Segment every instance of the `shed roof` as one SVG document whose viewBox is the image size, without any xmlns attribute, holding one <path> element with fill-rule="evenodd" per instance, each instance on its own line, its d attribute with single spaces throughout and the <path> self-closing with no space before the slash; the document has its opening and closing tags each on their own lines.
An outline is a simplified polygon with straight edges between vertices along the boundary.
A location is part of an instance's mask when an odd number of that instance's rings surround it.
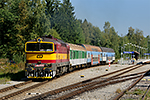
<svg viewBox="0 0 150 100">
<path fill-rule="evenodd" d="M 134 54 L 141 54 L 139 52 L 135 51 L 134 50 Z"/>
</svg>

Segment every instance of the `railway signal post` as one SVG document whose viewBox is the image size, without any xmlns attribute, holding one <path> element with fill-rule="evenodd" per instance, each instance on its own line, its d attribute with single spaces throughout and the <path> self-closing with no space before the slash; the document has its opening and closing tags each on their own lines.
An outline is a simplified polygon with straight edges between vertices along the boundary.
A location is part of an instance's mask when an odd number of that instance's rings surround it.
<svg viewBox="0 0 150 100">
<path fill-rule="evenodd" d="M 110 59 L 109 61 L 109 70 L 110 68 Z"/>
</svg>

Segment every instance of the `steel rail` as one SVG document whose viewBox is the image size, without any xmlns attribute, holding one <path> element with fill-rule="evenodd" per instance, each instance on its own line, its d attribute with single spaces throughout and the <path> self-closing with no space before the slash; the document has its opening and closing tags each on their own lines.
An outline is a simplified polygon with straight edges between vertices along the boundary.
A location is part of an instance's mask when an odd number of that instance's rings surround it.
<svg viewBox="0 0 150 100">
<path fill-rule="evenodd" d="M 142 97 L 142 100 L 145 100 L 146 96 L 150 89 L 150 84 L 147 89 L 146 90 L 146 91 Z"/>
<path fill-rule="evenodd" d="M 0 88 L 0 93 L 5 92 L 9 90 L 11 90 L 15 88 L 17 88 L 21 86 L 25 85 L 32 82 L 32 80 L 31 80 L 21 83 L 11 86 L 1 89 Z"/>
<path fill-rule="evenodd" d="M 19 94 L 34 88 L 39 87 L 39 86 L 44 84 L 48 82 L 48 80 L 42 82 L 31 86 L 18 91 L 7 95 L 2 97 L 0 97 L 0 100 L 4 100 Z"/>
<path fill-rule="evenodd" d="M 43 98 L 50 94 L 53 95 L 57 93 L 61 93 L 60 92 L 72 89 L 82 87 L 87 85 L 92 84 L 92 83 L 86 83 L 87 82 L 97 79 L 104 76 L 110 75 L 110 73 L 107 73 L 109 74 L 102 75 L 95 78 L 90 79 L 80 82 L 74 84 L 64 87 L 60 88 L 55 90 L 49 91 L 40 95 L 33 97 L 25 99 L 27 100 L 31 100 L 39 98 Z M 138 68 L 144 66 L 142 65 L 136 67 L 135 66 L 128 67 L 128 68 L 132 68 L 133 69 L 130 69 L 119 74 L 113 76 L 104 80 L 97 82 L 93 82 L 93 83 L 94 84 L 99 83 L 106 82 L 113 79 L 115 77 L 117 77 L 123 74 Z M 118 72 L 118 70 L 114 72 L 111 72 L 111 74 L 113 74 L 121 71 L 119 70 Z M 126 68 L 124 68 L 124 70 L 128 69 Z M 136 68 L 133 68 L 131 67 L 135 67 Z M 139 72 L 142 73 L 144 72 Z M 86 84 L 81 84 L 84 83 Z"/>
<path fill-rule="evenodd" d="M 0 88 L 0 93 L 8 91 L 16 88 L 24 85 L 32 82 L 32 80 L 29 80 L 29 81 L 22 83 L 21 83 L 11 86 L 1 89 Z M 2 97 L 0 97 L 0 100 L 2 100 L 6 98 L 9 98 L 21 93 L 27 91 L 25 90 L 21 90 L 19 91 L 18 91 L 14 93 L 12 93 Z M 28 89 L 28 90 L 33 89 L 34 85 L 33 87 Z M 63 76 L 64 76 L 64 75 L 63 74 Z M 55 78 L 54 77 L 54 79 L 55 79 Z M 39 84 L 39 86 L 40 86 L 40 85 Z"/>
<path fill-rule="evenodd" d="M 147 73 L 145 73 L 144 75 L 143 75 L 136 81 L 126 89 L 114 98 L 113 100 L 117 100 L 123 96 L 125 92 L 126 93 L 128 91 L 138 83 Z M 148 72 L 150 70 L 146 71 Z"/>
<path fill-rule="evenodd" d="M 110 85 L 122 82 L 133 79 L 140 77 L 142 75 L 140 75 L 130 78 L 119 80 L 112 81 L 104 83 L 99 85 L 93 86 L 83 87 L 85 88 L 79 89 L 77 90 L 64 95 L 54 99 L 52 100 L 63 100 L 68 99 L 76 95 L 78 95 L 84 92 L 88 91 L 99 88 L 109 85 Z"/>
</svg>

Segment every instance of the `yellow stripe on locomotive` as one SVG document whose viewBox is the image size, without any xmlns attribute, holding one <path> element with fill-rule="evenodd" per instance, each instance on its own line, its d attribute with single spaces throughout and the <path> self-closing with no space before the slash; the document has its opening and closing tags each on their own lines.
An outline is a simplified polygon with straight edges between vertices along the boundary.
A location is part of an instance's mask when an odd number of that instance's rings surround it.
<svg viewBox="0 0 150 100">
<path fill-rule="evenodd" d="M 26 60 L 56 60 L 63 59 L 67 59 L 67 54 L 54 53 L 52 54 L 46 54 L 42 53 L 44 54 L 39 53 L 35 54 L 29 54 L 31 53 L 27 54 L 26 55 Z"/>
</svg>

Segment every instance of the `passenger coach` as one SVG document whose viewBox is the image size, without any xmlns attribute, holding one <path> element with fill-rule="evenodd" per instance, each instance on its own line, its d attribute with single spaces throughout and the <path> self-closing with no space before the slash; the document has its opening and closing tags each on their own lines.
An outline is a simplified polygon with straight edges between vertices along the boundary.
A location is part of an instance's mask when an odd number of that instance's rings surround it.
<svg viewBox="0 0 150 100">
<path fill-rule="evenodd" d="M 71 71 L 76 68 L 85 67 L 87 63 L 87 55 L 86 57 L 87 54 L 86 49 L 80 45 L 73 44 L 69 43 L 66 43 L 70 46 L 70 71 Z"/>
<path fill-rule="evenodd" d="M 100 64 L 100 57 L 102 56 L 100 56 L 102 52 L 100 48 L 98 46 L 94 46 L 90 45 L 80 44 L 86 49 L 87 53 L 87 62 L 88 66 Z"/>
<path fill-rule="evenodd" d="M 113 63 L 115 60 L 115 53 L 113 49 L 104 47 L 100 47 L 102 51 L 102 56 L 101 54 L 102 58 L 102 62 L 103 64 L 107 63 L 111 62 L 109 63 Z"/>
</svg>

